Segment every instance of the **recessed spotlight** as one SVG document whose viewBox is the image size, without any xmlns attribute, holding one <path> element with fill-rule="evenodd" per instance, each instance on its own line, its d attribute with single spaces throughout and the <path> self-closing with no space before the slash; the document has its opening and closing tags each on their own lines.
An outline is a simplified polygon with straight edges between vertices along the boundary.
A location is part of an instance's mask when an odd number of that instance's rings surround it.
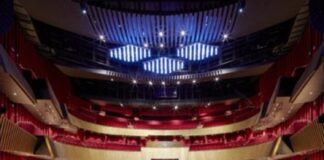
<svg viewBox="0 0 324 160">
<path fill-rule="evenodd" d="M 230 36 L 226 33 L 224 33 L 223 36 L 223 40 L 227 40 L 229 37 Z"/>
<path fill-rule="evenodd" d="M 86 1 L 81 1 L 80 6 L 82 14 L 87 14 L 87 10 L 85 9 L 87 9 L 87 5 Z"/>
<path fill-rule="evenodd" d="M 165 85 L 165 81 L 162 81 L 161 84 L 164 85 Z"/>
<path fill-rule="evenodd" d="M 219 81 L 219 77 L 215 77 L 215 80 L 216 82 Z"/>
<path fill-rule="evenodd" d="M 178 110 L 178 105 L 175 105 L 174 108 L 174 110 Z"/>
<path fill-rule="evenodd" d="M 192 80 L 192 83 L 195 84 L 196 84 L 196 80 Z"/>
<path fill-rule="evenodd" d="M 225 113 L 226 116 L 228 116 L 232 115 L 232 111 L 231 110 L 227 110 Z"/>
<path fill-rule="evenodd" d="M 12 94 L 15 96 L 18 94 L 15 92 Z"/>
<path fill-rule="evenodd" d="M 104 111 L 100 111 L 98 114 L 101 116 L 106 116 L 106 112 Z"/>
<path fill-rule="evenodd" d="M 185 36 L 186 35 L 186 31 L 185 30 L 181 30 L 180 33 L 181 36 Z"/>
<path fill-rule="evenodd" d="M 123 107 L 124 107 L 123 103 L 120 103 L 120 106 Z"/>
<path fill-rule="evenodd" d="M 179 85 L 182 83 L 179 81 L 177 81 L 176 84 Z"/>
<path fill-rule="evenodd" d="M 160 31 L 159 30 L 158 35 L 159 37 L 163 37 L 164 36 L 164 32 Z"/>
<path fill-rule="evenodd" d="M 133 79 L 132 82 L 133 84 L 137 84 L 137 80 Z"/>
<path fill-rule="evenodd" d="M 203 128 L 203 124 L 201 123 L 200 122 L 197 126 L 197 128 Z"/>
<path fill-rule="evenodd" d="M 210 106 L 211 105 L 210 101 L 208 104 L 207 102 L 207 106 Z"/>
<path fill-rule="evenodd" d="M 133 123 L 129 123 L 127 127 L 129 128 L 133 128 L 135 127 L 131 124 Z"/>
<path fill-rule="evenodd" d="M 99 35 L 99 39 L 104 42 L 105 42 L 105 36 L 103 35 Z"/>
<path fill-rule="evenodd" d="M 159 45 L 160 48 L 164 48 L 164 44 L 162 43 L 160 44 Z"/>
<path fill-rule="evenodd" d="M 109 80 L 112 82 L 115 80 L 112 78 Z"/>
<path fill-rule="evenodd" d="M 144 43 L 143 46 L 146 48 L 149 46 L 148 43 Z"/>
<path fill-rule="evenodd" d="M 243 13 L 244 9 L 246 5 L 246 4 L 245 0 L 240 0 L 238 4 L 239 6 L 239 10 L 238 11 L 239 13 Z"/>
<path fill-rule="evenodd" d="M 154 82 L 150 81 L 147 83 L 151 86 L 154 84 L 152 83 Z"/>
<path fill-rule="evenodd" d="M 155 110 L 158 108 L 155 106 L 153 106 L 152 109 Z"/>
</svg>

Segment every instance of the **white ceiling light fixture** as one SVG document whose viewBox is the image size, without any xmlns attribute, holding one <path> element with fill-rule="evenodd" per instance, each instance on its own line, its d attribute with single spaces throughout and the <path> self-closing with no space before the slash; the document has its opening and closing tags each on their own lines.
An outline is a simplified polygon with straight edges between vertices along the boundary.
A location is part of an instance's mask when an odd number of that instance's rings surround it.
<svg viewBox="0 0 324 160">
<path fill-rule="evenodd" d="M 181 30 L 180 33 L 181 36 L 186 36 L 186 31 L 185 30 Z"/>
<path fill-rule="evenodd" d="M 160 31 L 159 30 L 158 35 L 159 37 L 163 37 L 164 36 L 164 32 Z"/>
<path fill-rule="evenodd" d="M 224 33 L 222 37 L 223 37 L 223 41 L 224 41 L 228 40 L 229 36 L 227 33 Z"/>
<path fill-rule="evenodd" d="M 99 35 L 99 40 L 101 40 L 103 42 L 107 41 L 106 40 L 104 35 Z"/>
<path fill-rule="evenodd" d="M 164 44 L 162 43 L 160 43 L 159 46 L 160 48 L 164 48 Z"/>
</svg>

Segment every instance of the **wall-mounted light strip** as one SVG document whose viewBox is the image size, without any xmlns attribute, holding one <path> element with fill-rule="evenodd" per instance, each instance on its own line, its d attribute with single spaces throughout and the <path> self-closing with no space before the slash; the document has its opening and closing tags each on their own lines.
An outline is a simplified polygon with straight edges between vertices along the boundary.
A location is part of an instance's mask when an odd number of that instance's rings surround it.
<svg viewBox="0 0 324 160">
<path fill-rule="evenodd" d="M 109 52 L 110 58 L 115 59 L 120 61 L 129 62 L 137 62 L 147 58 L 151 57 L 151 53 L 150 49 L 145 48 L 141 47 L 138 47 L 133 45 L 127 45 L 125 46 L 113 49 L 110 49 Z"/>
<path fill-rule="evenodd" d="M 182 47 L 177 49 L 177 56 L 183 58 L 187 59 L 191 61 L 198 61 L 202 60 L 218 55 L 218 46 L 208 45 L 200 43 L 196 43 L 194 44 Z"/>
<path fill-rule="evenodd" d="M 145 71 L 154 72 L 152 73 L 161 74 L 168 74 L 184 69 L 184 61 L 176 59 L 174 59 L 166 57 L 162 57 L 148 61 L 143 62 L 143 67 Z"/>
</svg>

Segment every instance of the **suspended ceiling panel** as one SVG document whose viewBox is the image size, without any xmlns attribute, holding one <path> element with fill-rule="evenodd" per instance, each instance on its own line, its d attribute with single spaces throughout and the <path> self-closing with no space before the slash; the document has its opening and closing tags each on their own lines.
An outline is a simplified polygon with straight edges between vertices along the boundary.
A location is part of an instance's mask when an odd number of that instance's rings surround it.
<svg viewBox="0 0 324 160">
<path fill-rule="evenodd" d="M 286 1 L 278 0 L 246 0 L 246 8 L 243 13 L 239 15 L 233 31 L 229 38 L 235 38 L 250 34 L 257 31 L 284 21 L 294 17 L 298 12 L 303 5 L 306 0 L 284 0 Z M 38 20 L 62 29 L 73 32 L 78 34 L 97 39 L 98 36 L 93 30 L 87 16 L 84 16 L 81 12 L 79 4 L 70 0 L 22 0 L 21 2 L 32 17 Z"/>
</svg>

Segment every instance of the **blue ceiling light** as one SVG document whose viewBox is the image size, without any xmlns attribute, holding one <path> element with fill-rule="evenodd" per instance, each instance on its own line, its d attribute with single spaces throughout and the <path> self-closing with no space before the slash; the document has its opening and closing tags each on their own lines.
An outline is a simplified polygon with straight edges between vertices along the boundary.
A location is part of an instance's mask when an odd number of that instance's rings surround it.
<svg viewBox="0 0 324 160">
<path fill-rule="evenodd" d="M 208 45 L 200 43 L 196 43 L 194 44 L 182 47 L 177 49 L 177 56 L 183 58 L 187 59 L 191 61 L 198 61 L 202 60 L 218 55 L 218 46 Z"/>
<path fill-rule="evenodd" d="M 109 50 L 109 54 L 110 58 L 121 61 L 126 62 L 137 62 L 143 60 L 143 59 L 151 57 L 151 53 L 150 49 L 145 48 L 141 47 L 139 47 L 132 45 L 127 45 L 122 47 L 111 49 Z"/>
<path fill-rule="evenodd" d="M 168 74 L 184 69 L 184 61 L 176 59 L 174 59 L 166 57 L 161 57 L 155 59 L 143 62 L 143 67 L 145 71 L 154 72 L 152 73 L 161 74 Z"/>
</svg>

